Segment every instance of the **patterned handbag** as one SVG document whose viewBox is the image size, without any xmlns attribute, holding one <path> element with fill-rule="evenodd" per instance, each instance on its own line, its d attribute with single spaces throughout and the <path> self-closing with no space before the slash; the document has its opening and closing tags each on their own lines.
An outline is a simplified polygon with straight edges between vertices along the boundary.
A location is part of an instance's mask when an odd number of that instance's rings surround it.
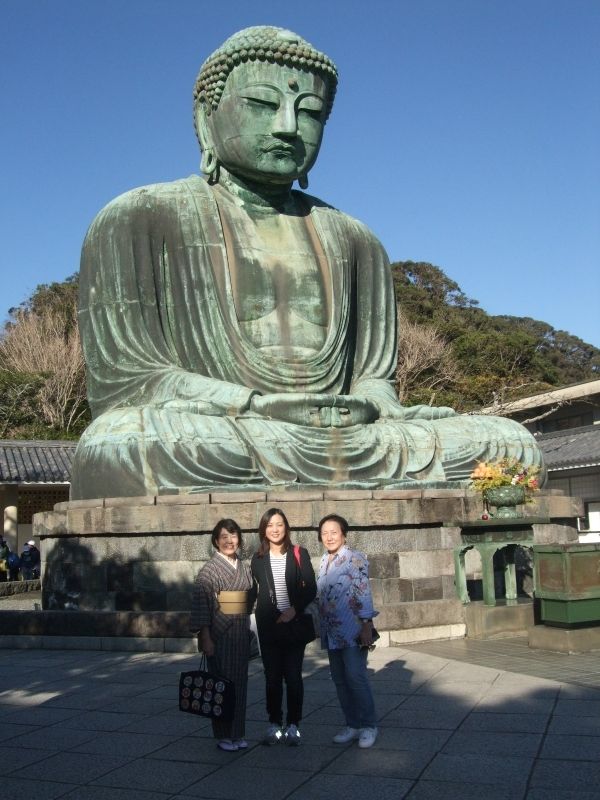
<svg viewBox="0 0 600 800">
<path fill-rule="evenodd" d="M 235 707 L 235 687 L 233 682 L 208 671 L 206 655 L 202 654 L 199 670 L 180 673 L 179 686 L 179 709 L 184 712 L 216 719 L 229 720 L 233 718 Z"/>
</svg>

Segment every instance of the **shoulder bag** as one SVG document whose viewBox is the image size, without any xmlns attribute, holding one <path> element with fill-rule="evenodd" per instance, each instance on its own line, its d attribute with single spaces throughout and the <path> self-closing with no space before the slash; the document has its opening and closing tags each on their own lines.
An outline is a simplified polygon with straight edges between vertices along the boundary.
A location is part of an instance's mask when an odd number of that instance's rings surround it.
<svg viewBox="0 0 600 800">
<path fill-rule="evenodd" d="M 235 707 L 235 687 L 233 682 L 208 671 L 206 655 L 202 654 L 199 670 L 180 673 L 179 686 L 179 707 L 181 711 L 201 716 L 229 721 L 233 718 Z"/>
</svg>

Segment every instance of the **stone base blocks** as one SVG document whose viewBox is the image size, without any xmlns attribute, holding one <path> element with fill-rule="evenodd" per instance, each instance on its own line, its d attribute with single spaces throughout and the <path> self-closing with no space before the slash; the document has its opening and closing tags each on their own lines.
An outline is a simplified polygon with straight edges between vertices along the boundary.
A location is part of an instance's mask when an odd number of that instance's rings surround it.
<svg viewBox="0 0 600 800">
<path fill-rule="evenodd" d="M 528 630 L 528 643 L 530 648 L 548 651 L 560 652 L 567 654 L 584 653 L 600 651 L 600 626 L 565 629 L 551 627 L 546 625 L 536 625 Z"/>
<path fill-rule="evenodd" d="M 380 612 L 376 622 L 378 630 L 390 632 L 390 641 L 399 643 L 464 635 L 465 608 L 457 598 L 454 583 L 453 548 L 460 543 L 460 528 L 455 521 L 479 520 L 483 509 L 480 497 L 461 490 L 436 489 L 412 490 L 333 490 L 197 493 L 79 501 L 57 504 L 54 511 L 34 515 L 34 535 L 40 536 L 42 555 L 42 593 L 44 609 L 150 613 L 159 612 L 188 613 L 192 584 L 197 571 L 211 555 L 210 533 L 220 518 L 233 517 L 244 530 L 245 558 L 253 554 L 258 542 L 257 525 L 265 509 L 275 506 L 281 508 L 291 521 L 294 541 L 308 548 L 316 567 L 322 552 L 315 529 L 323 515 L 334 512 L 344 515 L 350 522 L 349 544 L 368 554 L 374 601 Z M 582 513 L 580 500 L 555 493 L 539 496 L 536 503 L 525 510 L 528 515 L 549 517 L 552 523 L 534 528 L 534 542 L 567 542 L 577 540 L 576 517 Z M 477 579 L 478 564 L 467 564 L 467 572 Z M 150 635 L 162 636 L 160 628 Z"/>
<path fill-rule="evenodd" d="M 520 635 L 526 635 L 529 629 L 535 623 L 534 602 L 527 598 L 523 598 L 519 601 L 511 601 L 505 605 L 488 606 L 481 602 L 472 602 L 465 606 L 466 634 L 468 638 L 477 639 L 492 639 L 510 637 Z"/>
</svg>

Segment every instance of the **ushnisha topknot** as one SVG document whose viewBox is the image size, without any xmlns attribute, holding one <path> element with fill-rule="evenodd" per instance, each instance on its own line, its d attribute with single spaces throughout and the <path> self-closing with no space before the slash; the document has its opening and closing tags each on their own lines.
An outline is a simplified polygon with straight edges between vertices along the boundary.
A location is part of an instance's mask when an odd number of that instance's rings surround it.
<svg viewBox="0 0 600 800">
<path fill-rule="evenodd" d="M 230 37 L 205 61 L 200 70 L 194 88 L 194 112 L 201 103 L 207 116 L 218 107 L 228 76 L 235 66 L 246 62 L 259 61 L 290 66 L 310 72 L 321 74 L 327 81 L 329 89 L 325 120 L 329 117 L 337 88 L 338 74 L 336 66 L 329 57 L 313 48 L 311 44 L 296 34 L 286 29 L 270 26 L 256 26 L 241 30 Z"/>
</svg>

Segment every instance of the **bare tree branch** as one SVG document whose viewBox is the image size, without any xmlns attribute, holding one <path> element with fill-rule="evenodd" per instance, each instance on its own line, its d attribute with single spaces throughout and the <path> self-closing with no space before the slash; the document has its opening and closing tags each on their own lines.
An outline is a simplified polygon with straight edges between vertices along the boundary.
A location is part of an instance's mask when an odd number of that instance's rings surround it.
<svg viewBox="0 0 600 800">
<path fill-rule="evenodd" d="M 414 390 L 431 390 L 431 404 L 437 392 L 456 378 L 457 369 L 450 345 L 444 339 L 434 325 L 420 325 L 401 318 L 399 327 L 398 363 L 396 373 L 396 389 L 401 402 Z"/>
<path fill-rule="evenodd" d="M 62 311 L 52 307 L 39 313 L 25 310 L 18 312 L 15 320 L 6 330 L 0 346 L 0 357 L 5 368 L 21 373 L 38 374 L 44 378 L 37 395 L 39 410 L 45 424 L 68 432 L 86 411 L 85 369 L 76 317 L 76 307 L 74 301 Z"/>
<path fill-rule="evenodd" d="M 572 404 L 572 401 L 568 400 L 560 400 L 546 411 L 542 413 L 532 417 L 526 419 L 521 421 L 521 424 L 528 424 L 546 418 L 552 414 L 561 407 Z"/>
</svg>

